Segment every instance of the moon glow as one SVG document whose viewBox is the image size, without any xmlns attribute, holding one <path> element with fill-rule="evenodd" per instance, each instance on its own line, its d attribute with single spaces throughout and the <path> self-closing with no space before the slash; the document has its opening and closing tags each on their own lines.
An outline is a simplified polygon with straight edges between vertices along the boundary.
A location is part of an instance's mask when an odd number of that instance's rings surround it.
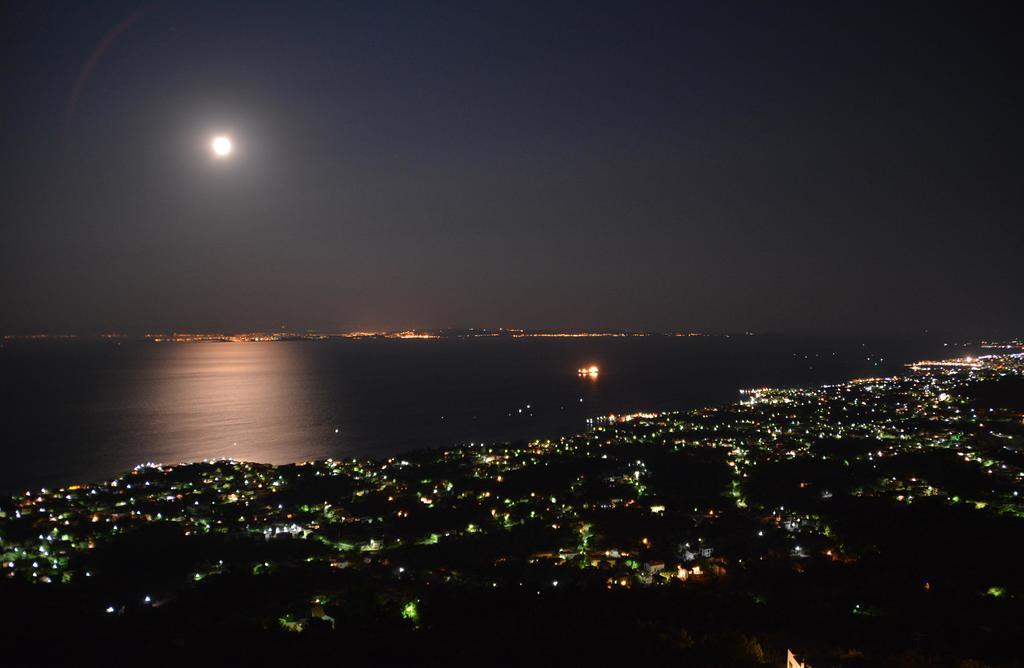
<svg viewBox="0 0 1024 668">
<path fill-rule="evenodd" d="M 215 156 L 221 158 L 230 155 L 233 150 L 233 145 L 231 140 L 229 137 L 221 135 L 213 138 L 211 142 L 211 148 Z"/>
</svg>

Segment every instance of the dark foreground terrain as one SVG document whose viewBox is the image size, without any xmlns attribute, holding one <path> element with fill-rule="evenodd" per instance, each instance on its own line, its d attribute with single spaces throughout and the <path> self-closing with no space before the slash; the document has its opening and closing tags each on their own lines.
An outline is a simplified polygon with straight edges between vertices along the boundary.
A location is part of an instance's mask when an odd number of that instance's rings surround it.
<svg viewBox="0 0 1024 668">
<path fill-rule="evenodd" d="M 177 466 L 145 465 L 106 483 L 34 491 L 0 501 L 0 619 L 3 665 L 216 663 L 451 664 L 782 666 L 788 648 L 815 666 L 1024 666 L 1024 573 L 1020 568 L 1024 531 L 1024 355 L 1008 354 L 916 364 L 903 375 L 814 388 L 749 390 L 737 404 L 685 413 L 609 416 L 576 437 L 552 441 L 452 448 L 389 459 L 328 461 L 282 466 L 223 461 Z"/>
</svg>

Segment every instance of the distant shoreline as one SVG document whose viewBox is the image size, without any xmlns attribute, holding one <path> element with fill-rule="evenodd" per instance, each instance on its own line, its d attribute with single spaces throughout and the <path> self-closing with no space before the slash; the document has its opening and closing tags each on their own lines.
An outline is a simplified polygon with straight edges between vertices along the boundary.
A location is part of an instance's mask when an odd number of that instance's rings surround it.
<svg viewBox="0 0 1024 668">
<path fill-rule="evenodd" d="M 323 332 L 319 331 L 294 332 L 284 331 L 263 331 L 230 333 L 216 332 L 186 332 L 150 333 L 140 336 L 112 333 L 85 336 L 77 334 L 49 334 L 3 335 L 3 341 L 53 341 L 76 340 L 147 341 L 161 343 L 253 342 L 304 340 L 392 339 L 407 340 L 518 338 L 615 338 L 638 337 L 711 337 L 754 336 L 754 332 L 730 333 L 710 333 L 689 331 L 663 332 L 632 330 L 537 330 L 499 328 L 495 329 L 472 329 L 444 329 Z"/>
</svg>

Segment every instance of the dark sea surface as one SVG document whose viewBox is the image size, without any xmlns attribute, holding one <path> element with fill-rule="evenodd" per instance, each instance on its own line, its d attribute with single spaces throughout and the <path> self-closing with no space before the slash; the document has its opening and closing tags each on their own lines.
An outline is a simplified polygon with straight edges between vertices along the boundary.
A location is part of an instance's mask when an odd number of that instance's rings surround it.
<svg viewBox="0 0 1024 668">
<path fill-rule="evenodd" d="M 901 372 L 906 361 L 979 352 L 975 347 L 924 336 L 915 338 L 754 336 L 656 338 L 402 340 L 346 340 L 243 343 L 159 344 L 144 342 L 5 342 L 0 349 L 0 462 L 0 492 L 102 480 L 146 461 L 170 464 L 218 457 L 278 463 L 347 456 L 387 456 L 415 449 L 469 442 L 512 440 L 572 433 L 585 429 L 587 417 L 643 410 L 681 409 L 737 401 L 740 388 L 825 383 Z M 594 363 L 602 370 L 596 379 L 578 377 L 576 369 Z"/>
</svg>

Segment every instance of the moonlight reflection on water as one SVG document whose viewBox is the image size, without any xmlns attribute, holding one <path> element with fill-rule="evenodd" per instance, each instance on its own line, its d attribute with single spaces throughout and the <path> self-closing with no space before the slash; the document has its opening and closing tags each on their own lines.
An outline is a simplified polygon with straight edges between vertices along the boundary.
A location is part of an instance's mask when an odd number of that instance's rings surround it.
<svg viewBox="0 0 1024 668">
<path fill-rule="evenodd" d="M 426 341 L 352 340 L 179 344 L 87 342 L 9 344 L 0 349 L 1 490 L 21 491 L 34 487 L 101 480 L 144 462 L 176 463 L 213 458 L 229 458 L 278 464 L 331 457 L 395 455 L 417 448 L 472 442 L 536 438 L 584 430 L 587 418 L 614 413 L 678 409 L 736 401 L 739 388 L 828 382 L 901 371 L 903 362 L 960 353 L 939 341 L 914 339 L 863 341 L 786 337 L 626 338 L 622 339 L 446 340 Z"/>
</svg>

